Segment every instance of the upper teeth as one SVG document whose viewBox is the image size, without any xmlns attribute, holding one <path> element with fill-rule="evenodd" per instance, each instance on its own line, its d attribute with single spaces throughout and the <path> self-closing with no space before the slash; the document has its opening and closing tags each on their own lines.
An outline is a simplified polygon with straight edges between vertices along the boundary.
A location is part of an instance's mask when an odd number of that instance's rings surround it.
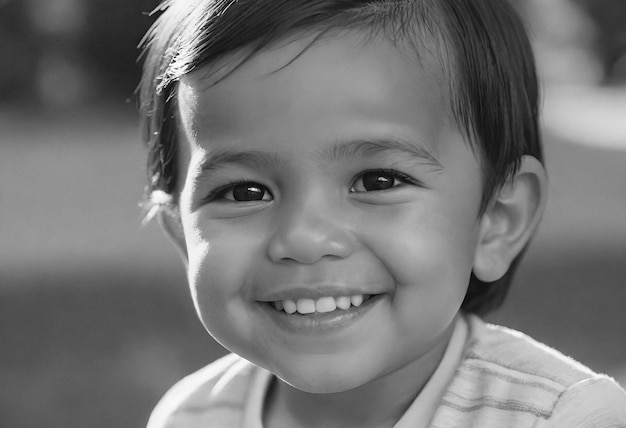
<svg viewBox="0 0 626 428">
<path fill-rule="evenodd" d="M 338 308 L 344 310 L 348 309 L 352 306 L 360 306 L 364 299 L 364 295 L 355 295 L 351 296 L 331 297 L 330 296 L 318 298 L 317 300 L 309 299 L 306 298 L 294 300 L 288 299 L 276 301 L 273 302 L 275 308 L 290 314 L 297 312 L 301 314 L 308 314 L 316 312 L 321 313 L 332 312 Z"/>
</svg>

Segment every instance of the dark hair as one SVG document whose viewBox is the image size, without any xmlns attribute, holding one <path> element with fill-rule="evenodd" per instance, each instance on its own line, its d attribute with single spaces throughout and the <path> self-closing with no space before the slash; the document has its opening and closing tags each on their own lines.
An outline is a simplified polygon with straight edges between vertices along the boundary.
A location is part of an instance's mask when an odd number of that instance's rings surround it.
<svg viewBox="0 0 626 428">
<path fill-rule="evenodd" d="M 538 121 L 538 85 L 532 51 L 522 23 L 506 0 L 298 0 L 168 0 L 156 10 L 162 13 L 142 42 L 145 56 L 143 77 L 140 86 L 140 111 L 148 154 L 146 195 L 169 195 L 173 205 L 177 199 L 177 127 L 175 113 L 177 82 L 182 76 L 204 65 L 210 64 L 230 53 L 238 53 L 233 69 L 274 41 L 299 32 L 323 36 L 335 30 L 357 30 L 368 36 L 384 36 L 396 46 L 412 49 L 419 56 L 432 51 L 433 46 L 447 81 L 454 123 L 465 136 L 481 163 L 483 179 L 482 213 L 495 192 L 516 173 L 522 155 L 531 155 L 541 161 L 543 156 Z M 484 313 L 499 306 L 503 300 L 520 257 L 519 255 L 505 276 L 494 283 L 484 283 L 472 276 L 462 308 L 467 312 Z"/>
</svg>

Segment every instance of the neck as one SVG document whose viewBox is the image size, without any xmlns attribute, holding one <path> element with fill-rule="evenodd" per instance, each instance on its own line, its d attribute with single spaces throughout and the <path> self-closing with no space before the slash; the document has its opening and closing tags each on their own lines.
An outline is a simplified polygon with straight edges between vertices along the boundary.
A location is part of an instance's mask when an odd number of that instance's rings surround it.
<svg viewBox="0 0 626 428">
<path fill-rule="evenodd" d="M 271 428 L 287 426 L 309 428 L 323 427 L 327 428 L 351 426 L 368 427 L 391 427 L 399 420 L 421 391 L 437 367 L 443 356 L 452 331 L 446 332 L 447 340 L 441 341 L 441 345 L 420 357 L 392 372 L 384 375 L 366 384 L 350 390 L 336 393 L 326 393 L 320 394 L 303 392 L 293 387 L 278 379 L 268 393 L 264 415 L 264 427 Z"/>
</svg>

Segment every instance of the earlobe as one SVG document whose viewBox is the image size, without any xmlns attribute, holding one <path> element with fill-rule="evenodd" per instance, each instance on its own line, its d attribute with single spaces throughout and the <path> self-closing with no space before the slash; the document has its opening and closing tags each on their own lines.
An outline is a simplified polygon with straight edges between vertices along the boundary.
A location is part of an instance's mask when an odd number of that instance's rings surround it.
<svg viewBox="0 0 626 428">
<path fill-rule="evenodd" d="M 473 266 L 473 273 L 480 280 L 484 282 L 493 282 L 505 275 L 514 259 L 518 256 L 530 239 L 539 222 L 545 207 L 547 194 L 547 177 L 543 165 L 535 158 L 531 156 L 524 156 L 521 161 L 519 170 L 514 177 L 497 191 L 480 220 L 478 241 Z"/>
<path fill-rule="evenodd" d="M 186 266 L 188 262 L 188 257 L 184 232 L 181 220 L 179 214 L 168 210 L 160 209 L 157 214 L 157 220 L 163 232 L 174 246 L 177 250 Z"/>
</svg>

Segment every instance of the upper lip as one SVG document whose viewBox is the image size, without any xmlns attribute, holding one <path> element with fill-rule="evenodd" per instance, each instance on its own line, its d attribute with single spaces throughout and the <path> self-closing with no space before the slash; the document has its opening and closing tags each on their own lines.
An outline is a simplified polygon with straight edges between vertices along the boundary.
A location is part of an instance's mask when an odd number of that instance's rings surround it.
<svg viewBox="0 0 626 428">
<path fill-rule="evenodd" d="M 258 301 L 269 302 L 284 300 L 313 299 L 314 300 L 324 297 L 336 297 L 360 295 L 370 295 L 381 294 L 383 291 L 365 288 L 359 288 L 335 285 L 317 285 L 315 286 L 294 286 L 287 288 L 283 288 L 271 292 L 265 293 L 257 298 Z"/>
</svg>

